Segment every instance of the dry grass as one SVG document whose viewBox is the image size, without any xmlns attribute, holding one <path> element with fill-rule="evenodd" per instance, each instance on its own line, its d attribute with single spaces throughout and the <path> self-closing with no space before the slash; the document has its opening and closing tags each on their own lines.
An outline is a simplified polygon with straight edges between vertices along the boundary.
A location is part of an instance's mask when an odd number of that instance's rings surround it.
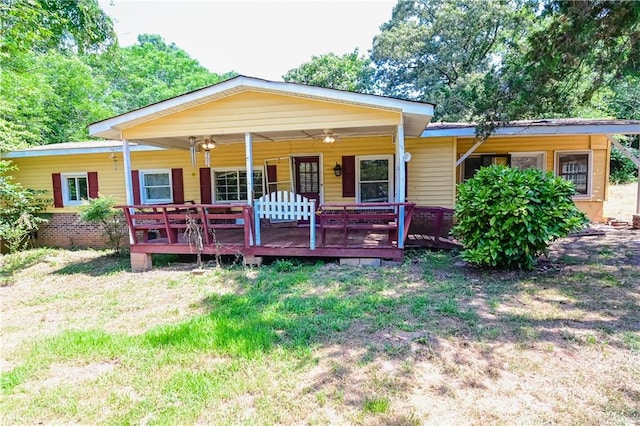
<svg viewBox="0 0 640 426">
<path fill-rule="evenodd" d="M 375 269 L 281 263 L 256 269 L 210 267 L 202 277 L 189 274 L 190 265 L 173 265 L 142 274 L 126 272 L 126 262 L 91 251 L 51 251 L 39 261 L 16 272 L 0 292 L 2 303 L 2 367 L 5 392 L 0 407 L 6 424 L 32 423 L 289 424 L 635 424 L 640 420 L 640 234 L 610 230 L 606 236 L 565 240 L 555 245 L 550 256 L 533 272 L 493 272 L 453 266 L 457 259 L 445 253 L 414 253 L 403 265 Z M 268 330 L 272 343 L 247 353 L 203 340 L 206 350 L 198 349 L 199 330 L 219 336 L 219 315 L 228 315 L 234 318 L 232 330 L 237 339 L 245 339 L 243 327 Z M 151 340 L 174 343 L 148 346 Z"/>
</svg>

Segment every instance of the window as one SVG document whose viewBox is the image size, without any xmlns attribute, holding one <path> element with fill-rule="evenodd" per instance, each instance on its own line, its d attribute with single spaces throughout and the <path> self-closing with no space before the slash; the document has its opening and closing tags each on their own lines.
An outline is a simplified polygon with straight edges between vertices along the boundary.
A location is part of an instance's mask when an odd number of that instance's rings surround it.
<svg viewBox="0 0 640 426">
<path fill-rule="evenodd" d="M 578 195 L 582 195 L 589 196 L 591 189 L 591 151 L 587 152 L 556 152 L 556 174 L 566 180 L 573 182 L 576 188 Z"/>
<path fill-rule="evenodd" d="M 516 153 L 511 153 L 511 167 L 517 167 L 521 169 L 534 168 L 543 171 L 546 169 L 546 157 L 544 152 L 520 152 Z"/>
<path fill-rule="evenodd" d="M 484 154 L 482 155 L 474 155 L 467 157 L 463 163 L 463 167 L 461 173 L 461 181 L 465 181 L 473 177 L 478 170 L 482 167 L 487 167 L 492 165 L 499 164 L 510 166 L 511 164 L 511 154 Z"/>
<path fill-rule="evenodd" d="M 358 157 L 356 162 L 357 166 L 356 177 L 357 175 L 357 186 L 356 201 L 361 203 L 374 202 L 392 202 L 393 186 L 392 174 L 393 156 L 369 156 L 367 157 Z"/>
<path fill-rule="evenodd" d="M 171 170 L 147 170 L 145 171 L 140 171 L 141 192 L 142 202 L 143 204 L 172 203 L 172 193 Z"/>
<path fill-rule="evenodd" d="M 80 173 L 78 174 L 63 174 L 62 179 L 63 201 L 65 206 L 77 205 L 81 205 L 84 200 L 89 200 L 88 184 L 87 173 Z"/>
<path fill-rule="evenodd" d="M 247 175 L 246 170 L 214 170 L 214 198 L 216 202 L 239 202 L 248 200 L 247 189 Z M 253 170 L 254 191 L 253 198 L 259 198 L 264 195 L 263 182 L 263 174 L 261 168 Z"/>
</svg>

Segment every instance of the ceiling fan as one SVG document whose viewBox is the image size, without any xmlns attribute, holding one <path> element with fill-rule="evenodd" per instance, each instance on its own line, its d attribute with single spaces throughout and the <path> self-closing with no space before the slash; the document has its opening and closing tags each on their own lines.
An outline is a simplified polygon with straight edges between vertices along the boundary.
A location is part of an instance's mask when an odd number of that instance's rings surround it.
<svg viewBox="0 0 640 426">
<path fill-rule="evenodd" d="M 322 133 L 313 135 L 310 136 L 314 139 L 317 139 L 322 141 L 322 143 L 328 144 L 332 144 L 336 142 L 339 138 L 335 135 L 331 129 L 324 129 Z"/>
<path fill-rule="evenodd" d="M 205 154 L 205 164 L 208 168 L 210 165 L 210 151 L 216 148 L 217 144 L 212 137 L 206 137 L 199 139 L 193 136 L 189 136 L 189 143 L 191 158 L 192 167 L 196 167 L 197 160 L 196 159 L 196 152 L 202 150 Z"/>
</svg>

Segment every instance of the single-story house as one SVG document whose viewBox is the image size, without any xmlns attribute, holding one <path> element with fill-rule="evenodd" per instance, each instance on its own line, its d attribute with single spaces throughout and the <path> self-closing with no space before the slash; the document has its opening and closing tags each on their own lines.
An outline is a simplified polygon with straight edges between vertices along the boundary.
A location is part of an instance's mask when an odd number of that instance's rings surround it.
<svg viewBox="0 0 640 426">
<path fill-rule="evenodd" d="M 576 183 L 575 203 L 595 222 L 601 221 L 607 193 L 611 134 L 640 134 L 639 121 L 569 119 L 517 122 L 498 128 L 485 143 L 476 142 L 472 123 L 431 123 L 435 105 L 366 94 L 238 76 L 229 80 L 89 125 L 90 134 L 106 140 L 49 145 L 1 154 L 19 167 L 14 177 L 26 187 L 51 191 L 51 221 L 38 232 L 39 244 L 63 246 L 90 246 L 96 243 L 96 228 L 80 222 L 76 213 L 83 200 L 99 195 L 114 196 L 123 205 L 129 229 L 133 269 L 150 268 L 152 253 L 193 253 L 194 245 L 185 240 L 184 232 L 191 223 L 199 230 L 204 244 L 198 250 L 206 254 L 237 254 L 255 260 L 263 256 L 326 256 L 357 259 L 370 258 L 401 258 L 412 220 L 426 215 L 439 222 L 455 206 L 456 184 L 471 176 L 481 166 L 499 163 L 549 170 Z"/>
</svg>

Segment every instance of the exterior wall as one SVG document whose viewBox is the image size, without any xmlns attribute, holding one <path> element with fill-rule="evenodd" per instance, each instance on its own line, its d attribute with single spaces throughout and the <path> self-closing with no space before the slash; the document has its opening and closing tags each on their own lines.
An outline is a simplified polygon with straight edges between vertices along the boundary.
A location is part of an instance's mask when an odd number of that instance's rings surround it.
<svg viewBox="0 0 640 426">
<path fill-rule="evenodd" d="M 455 137 L 442 137 L 440 138 L 419 138 L 407 139 L 405 146 L 406 151 L 411 153 L 412 157 L 408 164 L 408 184 L 407 199 L 419 205 L 453 208 L 455 201 L 455 186 L 456 182 L 455 167 Z"/>
<path fill-rule="evenodd" d="M 352 202 L 356 200 L 352 197 L 342 198 L 342 178 L 334 175 L 333 169 L 337 163 L 341 164 L 343 155 L 377 155 L 381 154 L 394 155 L 395 149 L 391 136 L 342 139 L 331 145 L 324 144 L 319 140 L 288 141 L 282 142 L 257 142 L 253 144 L 254 168 L 263 168 L 266 160 L 280 159 L 268 163 L 277 165 L 277 177 L 279 181 L 291 181 L 290 155 L 317 155 L 321 157 L 324 202 Z M 92 171 L 98 171 L 99 194 L 115 197 L 120 204 L 126 204 L 124 181 L 122 152 L 116 152 L 117 162 L 110 158 L 111 153 L 19 158 L 10 160 L 20 169 L 14 173 L 15 179 L 27 188 L 49 190 L 48 197 L 53 198 L 51 173 L 82 173 Z M 133 170 L 182 168 L 185 200 L 200 201 L 199 168 L 204 167 L 204 153 L 197 153 L 197 165 L 193 169 L 188 151 L 166 150 L 161 151 L 131 152 L 131 166 Z M 245 169 L 245 143 L 233 144 L 221 144 L 211 151 L 211 169 L 224 168 Z M 77 212 L 78 207 L 50 208 L 48 213 Z M 413 169 L 410 162 L 409 170 Z"/>
<path fill-rule="evenodd" d="M 243 134 L 247 132 L 263 132 L 307 129 L 342 128 L 362 126 L 373 126 L 396 125 L 401 122 L 401 113 L 372 108 L 348 106 L 340 103 L 306 99 L 260 92 L 249 91 L 191 108 L 134 126 L 123 130 L 123 138 L 132 139 L 179 136 L 194 134 L 198 135 L 217 134 Z"/>
<path fill-rule="evenodd" d="M 33 241 L 37 246 L 81 248 L 109 248 L 108 240 L 104 235 L 101 227 L 96 224 L 89 224 L 82 221 L 76 213 L 56 213 L 51 215 L 47 224 L 41 226 L 37 233 L 37 238 Z M 125 230 L 125 236 L 122 241 L 122 246 L 127 247 L 129 243 L 126 225 L 123 220 L 123 230 Z"/>
<path fill-rule="evenodd" d="M 604 135 L 562 135 L 558 136 L 514 136 L 492 137 L 479 147 L 473 154 L 503 154 L 521 152 L 537 152 L 544 151 L 546 155 L 546 170 L 555 172 L 555 160 L 556 152 L 567 151 L 592 151 L 592 169 L 591 192 L 590 196 L 574 196 L 574 202 L 579 208 L 584 211 L 592 222 L 601 222 L 603 218 L 603 205 L 607 198 L 608 190 L 610 143 Z M 458 138 L 456 159 L 460 157 L 474 144 L 473 138 Z M 456 180 L 460 182 L 461 167 L 457 167 Z"/>
<path fill-rule="evenodd" d="M 18 158 L 10 160 L 20 169 L 14 173 L 16 181 L 21 183 L 25 188 L 40 189 L 49 191 L 47 197 L 53 199 L 52 186 L 52 173 L 84 173 L 94 171 L 98 172 L 98 188 L 101 195 L 116 197 L 119 203 L 125 204 L 122 153 L 116 153 L 117 163 L 110 158 L 111 153 L 102 153 L 100 154 L 90 154 L 58 156 Z M 54 208 L 52 205 L 48 210 L 49 213 L 62 213 L 77 212 L 79 208 L 75 207 Z M 161 151 L 154 151 L 159 154 L 167 154 Z M 134 153 L 136 155 L 149 153 Z"/>
</svg>

